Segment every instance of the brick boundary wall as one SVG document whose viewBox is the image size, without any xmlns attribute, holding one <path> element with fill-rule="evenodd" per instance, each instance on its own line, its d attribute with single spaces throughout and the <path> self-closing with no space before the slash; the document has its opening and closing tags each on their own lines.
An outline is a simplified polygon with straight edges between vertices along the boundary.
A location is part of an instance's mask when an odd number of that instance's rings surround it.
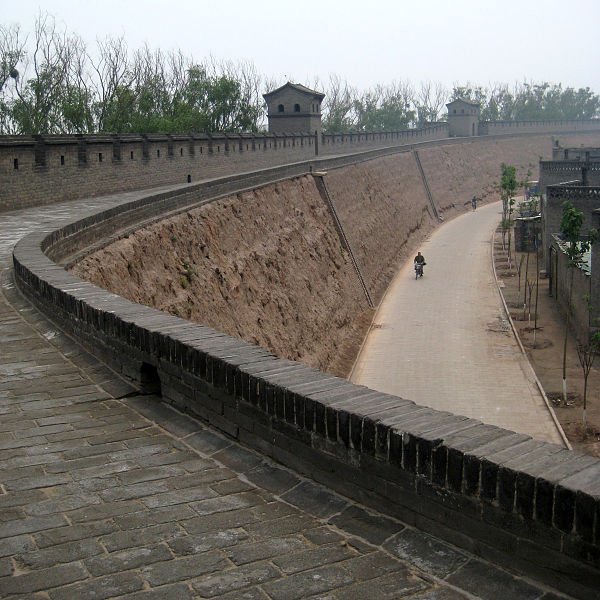
<svg viewBox="0 0 600 600">
<path fill-rule="evenodd" d="M 65 261 L 82 246 L 101 242 L 120 228 L 141 219 L 160 218 L 168 211 L 179 211 L 235 191 L 306 173 L 311 168 L 335 168 L 353 157 L 298 164 L 215 180 L 92 214 L 82 215 L 54 231 L 41 231 L 25 237 L 14 247 L 13 260 L 17 285 L 32 301 L 102 358 L 148 391 L 160 391 L 164 400 L 204 420 L 235 439 L 345 495 L 510 568 L 525 571 L 576 597 L 596 599 L 600 576 L 600 460 L 458 415 L 429 409 L 402 398 L 380 393 L 273 355 L 267 351 L 214 330 L 129 301 L 74 277 L 53 261 Z M 354 157 L 354 161 L 366 160 L 376 153 Z"/>
<path fill-rule="evenodd" d="M 403 146 L 429 140 L 447 140 L 449 133 L 448 123 L 436 123 L 422 128 L 388 132 L 361 132 L 341 134 L 321 134 L 318 139 L 313 135 L 291 134 L 209 134 L 167 135 L 161 134 L 9 136 L 0 136 L 0 212 L 14 209 L 137 189 L 142 185 L 148 188 L 232 174 L 313 159 L 317 148 L 319 156 L 331 156 L 384 148 Z M 584 121 L 480 122 L 479 133 L 488 137 L 528 135 L 534 133 L 574 133 L 600 131 L 600 119 Z"/>
<path fill-rule="evenodd" d="M 155 135 L 24 136 L 0 136 L 0 212 L 12 209 L 139 189 L 141 185 L 148 188 L 222 176 L 313 159 L 316 151 L 315 135 L 287 134 L 225 134 Z M 447 139 L 448 124 L 438 124 L 422 128 L 392 132 L 321 135 L 318 154 L 331 156 L 406 145 L 426 140 Z"/>
</svg>

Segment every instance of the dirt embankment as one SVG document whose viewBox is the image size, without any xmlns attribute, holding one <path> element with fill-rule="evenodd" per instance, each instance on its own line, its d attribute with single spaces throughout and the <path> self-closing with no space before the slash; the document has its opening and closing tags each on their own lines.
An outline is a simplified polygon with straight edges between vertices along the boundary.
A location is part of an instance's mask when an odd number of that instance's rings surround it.
<svg viewBox="0 0 600 600">
<path fill-rule="evenodd" d="M 348 256 L 340 242 L 330 214 L 310 175 L 220 200 L 139 231 L 87 257 L 72 269 L 77 275 L 132 300 L 202 323 L 267 348 L 276 354 L 340 375 L 347 375 L 369 325 L 372 315 Z M 416 251 L 425 237 L 437 226 L 412 151 L 330 171 L 324 179 L 369 290 L 377 305 L 399 265 Z M 437 209 L 447 219 L 469 208 L 471 196 L 498 198 L 494 191 L 502 162 L 516 165 L 523 178 L 531 164 L 535 179 L 539 156 L 551 157 L 552 135 L 497 140 L 481 140 L 465 144 L 430 147 L 418 151 Z M 600 134 L 560 137 L 562 145 L 600 145 Z"/>
<path fill-rule="evenodd" d="M 516 167 L 518 179 L 525 179 L 529 169 L 533 180 L 538 178 L 540 157 L 546 160 L 552 159 L 552 145 L 553 139 L 559 140 L 562 147 L 589 146 L 600 146 L 600 132 L 552 136 L 548 134 L 502 139 L 478 139 L 458 145 L 442 145 L 425 148 L 419 152 L 421 163 L 426 174 L 431 192 L 438 207 L 444 212 L 468 209 L 473 195 L 483 199 L 498 200 L 498 195 L 494 184 L 500 181 L 500 167 L 503 162 Z"/>
<path fill-rule="evenodd" d="M 423 239 L 437 226 L 438 222 L 433 217 L 422 181 L 414 156 L 409 152 L 370 161 L 341 169 L 331 170 L 325 178 L 328 189 L 375 304 L 378 304 L 401 263 L 406 260 Z"/>
<path fill-rule="evenodd" d="M 317 368 L 343 374 L 373 317 L 355 272 L 340 242 L 332 220 L 311 176 L 306 176 L 221 200 L 145 228 L 87 257 L 74 267 L 75 274 L 127 298 L 215 328 L 269 349 L 278 355 L 301 361 Z"/>
</svg>

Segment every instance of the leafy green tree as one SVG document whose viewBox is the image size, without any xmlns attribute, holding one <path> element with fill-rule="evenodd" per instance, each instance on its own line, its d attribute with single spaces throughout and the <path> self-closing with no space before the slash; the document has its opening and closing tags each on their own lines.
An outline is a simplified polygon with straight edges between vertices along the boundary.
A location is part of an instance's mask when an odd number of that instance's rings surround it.
<svg viewBox="0 0 600 600">
<path fill-rule="evenodd" d="M 455 84 L 452 93 L 452 100 L 460 97 L 470 101 L 479 103 L 481 107 L 481 119 L 485 121 L 505 120 L 509 121 L 522 120 L 536 120 L 589 119 L 600 117 L 600 97 L 588 87 L 576 89 L 568 87 L 563 89 L 562 84 L 525 82 L 521 84 L 515 84 L 512 90 L 505 84 L 495 84 L 487 89 L 470 83 L 461 85 Z"/>
<path fill-rule="evenodd" d="M 506 240 L 508 235 L 508 253 L 509 265 L 511 258 L 511 239 L 512 217 L 515 201 L 514 197 L 518 184 L 516 176 L 516 167 L 502 163 L 501 166 L 501 178 L 499 186 L 502 203 L 502 226 L 503 246 L 506 246 Z"/>
<path fill-rule="evenodd" d="M 377 86 L 355 97 L 352 108 L 354 116 L 354 129 L 361 131 L 395 131 L 407 128 L 415 120 L 416 112 L 411 109 L 410 99 L 407 89 L 400 86 Z"/>
<path fill-rule="evenodd" d="M 600 353 L 600 332 L 597 331 L 591 335 L 588 343 L 577 343 L 577 351 L 580 364 L 582 368 L 584 380 L 583 402 L 582 421 L 585 435 L 587 428 L 586 410 L 587 406 L 587 395 L 589 375 L 597 354 Z"/>
<path fill-rule="evenodd" d="M 325 94 L 322 123 L 324 131 L 328 133 L 340 133 L 349 131 L 353 129 L 353 113 L 354 101 L 357 95 L 357 91 L 350 87 L 347 82 L 343 81 L 336 75 L 331 75 L 328 87 Z"/>
</svg>

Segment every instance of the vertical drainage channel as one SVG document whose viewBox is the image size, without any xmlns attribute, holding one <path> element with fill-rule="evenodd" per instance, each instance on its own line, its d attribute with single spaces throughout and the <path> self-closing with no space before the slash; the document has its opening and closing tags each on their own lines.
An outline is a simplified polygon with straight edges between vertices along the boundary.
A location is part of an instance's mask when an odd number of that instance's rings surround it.
<svg viewBox="0 0 600 600">
<path fill-rule="evenodd" d="M 346 236 L 342 225 L 332 200 L 329 194 L 325 183 L 324 176 L 327 172 L 312 172 L 318 191 L 325 202 L 332 216 L 334 224 L 339 236 L 341 244 L 347 251 L 364 293 L 369 306 L 372 310 L 374 307 L 373 302 L 349 242 Z"/>
<path fill-rule="evenodd" d="M 428 200 L 432 210 L 435 217 L 438 221 L 443 221 L 438 212 L 436 207 L 423 169 L 417 149 L 412 151 L 415 158 L 416 163 L 421 176 Z"/>
<path fill-rule="evenodd" d="M 159 374 L 156 366 L 144 362 L 141 366 L 140 373 L 140 391 L 144 394 L 150 394 L 160 396 L 162 395 L 161 382 Z"/>
</svg>

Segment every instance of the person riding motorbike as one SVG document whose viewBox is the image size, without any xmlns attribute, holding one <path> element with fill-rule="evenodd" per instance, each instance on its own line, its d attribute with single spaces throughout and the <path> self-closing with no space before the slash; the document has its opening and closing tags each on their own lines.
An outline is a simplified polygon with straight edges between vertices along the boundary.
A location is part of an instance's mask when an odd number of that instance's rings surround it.
<svg viewBox="0 0 600 600">
<path fill-rule="evenodd" d="M 422 276 L 423 274 L 423 268 L 426 263 L 425 260 L 424 256 L 420 253 L 420 250 L 414 258 L 414 266 L 417 277 Z"/>
</svg>

